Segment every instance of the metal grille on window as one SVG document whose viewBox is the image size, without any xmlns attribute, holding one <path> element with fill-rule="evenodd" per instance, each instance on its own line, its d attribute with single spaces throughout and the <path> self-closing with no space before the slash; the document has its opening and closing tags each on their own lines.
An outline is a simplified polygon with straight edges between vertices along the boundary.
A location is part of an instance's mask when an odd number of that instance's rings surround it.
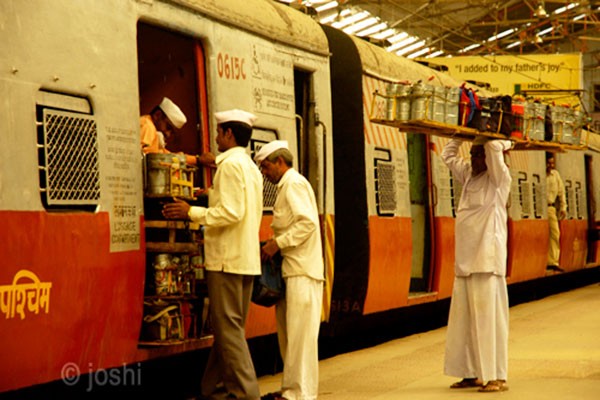
<svg viewBox="0 0 600 400">
<path fill-rule="evenodd" d="M 42 191 L 46 197 L 46 204 L 51 205 L 94 205 L 99 203 L 100 195 L 97 135 L 97 127 L 96 122 L 91 116 L 45 108 L 42 114 L 43 120 L 41 126 L 43 134 L 43 141 L 39 144 L 43 151 L 43 156 L 39 168 L 44 172 L 42 180 Z"/>
<path fill-rule="evenodd" d="M 582 211 L 583 209 L 582 205 L 582 201 L 583 197 L 581 187 L 581 182 L 576 182 L 575 190 L 576 218 L 579 219 L 583 219 Z"/>
<path fill-rule="evenodd" d="M 543 212 L 543 206 L 546 202 L 545 200 L 546 198 L 543 194 L 543 189 L 538 175 L 533 175 L 537 180 L 537 184 L 535 181 L 533 184 L 533 194 L 534 210 L 534 214 L 536 219 L 541 219 Z"/>
<path fill-rule="evenodd" d="M 573 189 L 571 180 L 567 180 L 565 186 L 565 195 L 567 203 L 567 215 L 569 219 L 572 219 L 577 218 L 576 213 L 575 195 L 575 191 Z"/>
<path fill-rule="evenodd" d="M 522 209 L 522 218 L 529 218 L 532 213 L 532 192 L 531 183 L 523 181 L 521 181 L 519 187 L 520 197 Z"/>
<path fill-rule="evenodd" d="M 377 209 L 378 215 L 383 215 L 394 216 L 396 209 L 395 166 L 390 163 L 382 162 L 381 160 L 377 160 L 375 168 L 375 182 Z"/>
<path fill-rule="evenodd" d="M 272 210 L 277 196 L 277 186 L 269 181 L 264 175 L 263 178 L 263 210 Z"/>
</svg>

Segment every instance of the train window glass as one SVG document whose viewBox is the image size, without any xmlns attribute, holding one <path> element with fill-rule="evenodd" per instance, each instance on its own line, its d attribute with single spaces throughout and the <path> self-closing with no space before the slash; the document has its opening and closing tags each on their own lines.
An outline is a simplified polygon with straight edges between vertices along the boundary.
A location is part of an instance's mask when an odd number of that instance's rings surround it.
<svg viewBox="0 0 600 400">
<path fill-rule="evenodd" d="M 253 127 L 252 137 L 250 141 L 250 149 L 252 158 L 261 147 L 271 141 L 278 139 L 277 131 L 255 127 Z M 263 175 L 263 211 L 272 212 L 277 193 L 276 190 L 276 185 L 272 183 Z"/>
<path fill-rule="evenodd" d="M 593 87 L 593 91 L 594 95 L 593 100 L 593 107 L 592 107 L 594 112 L 600 112 L 600 84 L 594 84 Z"/>
<path fill-rule="evenodd" d="M 38 129 L 38 154 L 40 177 L 40 189 L 44 206 L 47 210 L 79 209 L 92 212 L 99 203 L 100 196 L 98 142 L 97 125 L 89 101 L 85 98 L 41 90 L 36 97 L 36 113 Z"/>
<path fill-rule="evenodd" d="M 392 162 L 391 152 L 387 149 L 375 148 L 374 168 L 376 205 L 377 213 L 380 216 L 394 216 L 396 211 L 396 200 L 395 167 Z"/>
</svg>

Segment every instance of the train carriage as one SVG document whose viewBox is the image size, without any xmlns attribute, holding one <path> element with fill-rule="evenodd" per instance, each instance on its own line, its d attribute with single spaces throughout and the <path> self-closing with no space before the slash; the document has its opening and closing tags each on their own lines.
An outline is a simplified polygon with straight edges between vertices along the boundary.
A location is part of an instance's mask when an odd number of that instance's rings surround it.
<svg viewBox="0 0 600 400">
<path fill-rule="evenodd" d="M 24 1 L 9 0 L 0 3 L 2 42 L 0 46 L 0 217 L 2 224 L 0 283 L 0 393 L 106 369 L 124 366 L 210 347 L 212 338 L 199 334 L 158 346 L 140 344 L 145 299 L 151 296 L 152 265 L 155 255 L 148 223 L 160 218 L 160 201 L 145 197 L 148 185 L 140 144 L 139 115 L 148 114 L 164 95 L 177 102 L 189 119 L 185 126 L 166 141 L 170 151 L 194 154 L 216 150 L 216 124 L 212 113 L 237 107 L 255 113 L 258 118 L 248 150 L 250 155 L 272 139 L 287 140 L 295 157 L 294 166 L 308 178 L 315 191 L 321 219 L 326 273 L 322 333 L 329 336 L 347 335 L 370 316 L 449 299 L 452 290 L 454 251 L 454 212 L 460 191 L 439 156 L 448 139 L 409 132 L 371 122 L 373 91 L 386 92 L 389 83 L 423 81 L 438 87 L 459 87 L 463 82 L 318 23 L 291 8 L 268 0 L 86 0 Z M 511 152 L 507 159 L 513 178 L 509 215 L 509 284 L 545 277 L 548 234 L 544 152 Z M 569 271 L 598 266 L 599 252 L 593 233 L 599 228 L 600 148 L 594 135 L 588 151 L 557 154 L 557 166 L 567 186 L 568 219 L 561 222 L 561 264 Z M 274 309 L 252 305 L 246 328 L 247 338 L 259 338 L 275 333 Z M 260 238 L 269 237 L 275 190 L 266 180 Z M 203 188 L 211 186 L 211 169 L 199 169 L 193 184 Z M 198 301 L 195 317 L 202 319 L 204 302 Z M 263 357 L 276 357 L 277 347 Z M 467 145 L 460 152 L 467 157 Z"/>
<path fill-rule="evenodd" d="M 150 348 L 138 346 L 142 323 L 146 270 L 154 254 L 146 251 L 145 225 L 150 212 L 145 208 L 138 116 L 149 112 L 165 95 L 178 103 L 189 121 L 166 145 L 171 151 L 198 154 L 216 148 L 213 112 L 235 108 L 249 110 L 259 117 L 250 146 L 252 152 L 273 138 L 288 140 L 299 170 L 309 178 L 318 196 L 320 214 L 332 215 L 332 178 L 325 179 L 327 127 L 331 127 L 328 51 L 325 35 L 310 18 L 270 1 L 122 1 L 1 2 L 3 40 L 1 51 L 3 105 L 0 109 L 2 154 L 0 171 L 3 267 L 0 271 L 2 310 L 0 352 L 0 392 L 64 378 L 64 374 L 86 373 L 209 346 L 211 339 L 199 339 L 178 345 Z M 247 327 L 248 338 L 275 332 L 274 310 L 252 306 Z M 266 201 L 262 235 L 268 234 L 270 204 Z M 201 186 L 210 185 L 210 173 L 202 170 Z"/>
</svg>

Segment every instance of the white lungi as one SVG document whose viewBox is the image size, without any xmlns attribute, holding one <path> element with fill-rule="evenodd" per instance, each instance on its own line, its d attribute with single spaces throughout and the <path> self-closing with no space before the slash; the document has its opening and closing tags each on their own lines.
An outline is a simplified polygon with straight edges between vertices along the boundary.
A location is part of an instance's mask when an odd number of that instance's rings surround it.
<svg viewBox="0 0 600 400">
<path fill-rule="evenodd" d="M 286 286 L 286 298 L 276 305 L 277 329 L 280 350 L 284 365 L 282 384 L 282 396 L 289 400 L 316 400 L 318 393 L 318 338 L 323 291 L 323 281 L 310 278 L 306 276 L 293 276 L 285 278 Z"/>
<path fill-rule="evenodd" d="M 475 273 L 465 277 L 455 277 L 448 324 L 444 373 L 447 375 L 465 378 L 477 378 L 484 381 L 507 379 L 508 361 L 507 351 L 508 343 L 508 298 L 505 277 L 487 273 Z"/>
</svg>

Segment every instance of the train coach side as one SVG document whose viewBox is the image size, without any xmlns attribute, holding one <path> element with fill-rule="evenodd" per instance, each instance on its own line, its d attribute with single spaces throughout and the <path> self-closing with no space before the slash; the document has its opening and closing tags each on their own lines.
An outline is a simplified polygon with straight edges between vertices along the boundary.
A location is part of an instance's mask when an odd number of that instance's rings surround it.
<svg viewBox="0 0 600 400">
<path fill-rule="evenodd" d="M 392 128 L 370 122 L 372 94 L 375 90 L 385 94 L 387 83 L 403 81 L 418 82 L 429 82 L 433 85 L 459 87 L 462 82 L 427 67 L 391 54 L 360 39 L 352 38 L 337 30 L 324 26 L 331 51 L 332 98 L 336 226 L 335 281 L 332 296 L 332 326 L 348 319 L 437 299 L 438 275 L 440 268 L 432 269 L 430 264 L 442 262 L 436 257 L 430 259 L 428 255 L 432 250 L 431 234 L 430 191 L 431 183 L 428 172 L 430 157 L 427 149 L 434 145 L 424 135 L 404 133 Z M 453 230 L 453 221 L 449 219 L 447 231 Z M 451 262 L 444 261 L 447 269 L 452 269 Z"/>
<path fill-rule="evenodd" d="M 441 159 L 441 151 L 450 139 L 407 132 L 400 132 L 395 128 L 370 122 L 370 116 L 383 112 L 372 99 L 375 91 L 385 94 L 390 83 L 403 82 L 413 83 L 422 82 L 435 86 L 458 87 L 463 83 L 443 73 L 386 52 L 378 47 L 325 26 L 332 55 L 331 59 L 336 228 L 335 282 L 332 295 L 331 322 L 325 331 L 330 335 L 356 329 L 367 316 L 425 303 L 432 303 L 451 297 L 454 276 L 454 220 L 461 189 Z M 541 151 L 512 151 L 505 157 L 513 179 L 509 204 L 509 225 L 507 279 L 508 284 L 546 277 L 548 234 L 545 171 L 545 153 Z M 588 227 L 596 224 L 583 209 L 587 207 L 585 187 L 598 172 L 584 172 L 584 155 L 580 150 L 558 155 L 559 165 L 570 181 L 570 211 L 578 214 L 561 223 L 563 230 L 561 264 L 564 259 L 567 271 L 597 265 L 596 248 L 586 242 Z M 585 154 L 586 171 L 597 171 L 594 154 Z M 470 144 L 460 148 L 460 155 L 468 160 Z M 480 96 L 491 96 L 485 90 L 478 88 Z M 591 254 L 586 263 L 584 254 Z M 577 167 L 565 167 L 574 163 Z"/>
</svg>

